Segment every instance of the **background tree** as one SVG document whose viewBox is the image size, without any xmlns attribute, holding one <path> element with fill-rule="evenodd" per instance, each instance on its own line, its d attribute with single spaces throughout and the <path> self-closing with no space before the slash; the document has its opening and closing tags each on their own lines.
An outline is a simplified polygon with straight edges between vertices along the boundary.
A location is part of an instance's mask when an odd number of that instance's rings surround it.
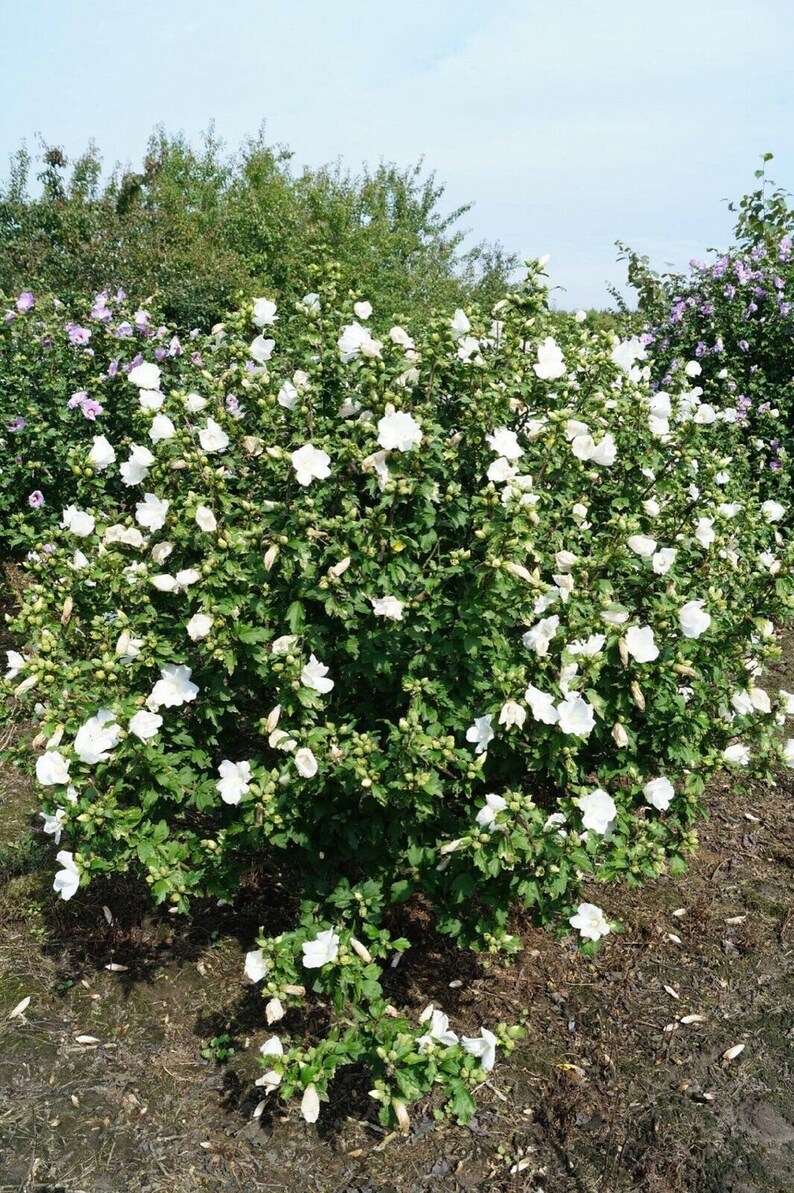
<svg viewBox="0 0 794 1193">
<path fill-rule="evenodd" d="M 69 305 L 105 288 L 122 286 L 137 298 L 160 294 L 165 315 L 183 327 L 212 323 L 244 293 L 269 292 L 285 300 L 311 290 L 311 264 L 331 258 L 341 263 L 343 283 L 352 286 L 366 278 L 369 301 L 386 314 L 473 302 L 491 303 L 501 297 L 517 261 L 499 245 L 483 243 L 464 250 L 466 232 L 461 223 L 471 204 L 443 212 L 444 186 L 419 163 L 404 169 L 386 162 L 354 174 L 338 164 L 296 170 L 289 149 L 268 144 L 262 130 L 231 154 L 210 128 L 197 147 L 161 128 L 153 132 L 140 170 L 118 166 L 104 178 L 100 151 L 93 145 L 71 163 L 59 147 L 42 146 L 40 171 L 34 176 L 34 158 L 24 146 L 13 155 L 6 183 L 0 189 L 0 289 L 10 294 L 31 286 L 49 290 Z"/>
</svg>

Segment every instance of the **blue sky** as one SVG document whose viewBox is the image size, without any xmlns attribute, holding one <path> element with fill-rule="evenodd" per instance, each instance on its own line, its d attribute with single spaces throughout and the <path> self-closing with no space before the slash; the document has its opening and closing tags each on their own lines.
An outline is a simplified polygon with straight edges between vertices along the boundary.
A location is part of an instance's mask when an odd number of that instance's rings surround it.
<svg viewBox="0 0 794 1193">
<path fill-rule="evenodd" d="M 772 177 L 794 191 L 794 7 L 789 0 L 416 0 L 135 0 L 30 0 L 17 5 L 7 1 L 0 11 L 0 150 L 6 157 L 24 138 L 32 148 L 37 134 L 75 154 L 95 139 L 107 161 L 139 161 L 154 124 L 195 137 L 214 119 L 219 134 L 232 146 L 266 122 L 268 139 L 290 145 L 299 165 L 340 159 L 352 168 L 384 159 L 407 165 L 422 157 L 446 184 L 449 207 L 471 199 L 477 203 L 467 220 L 473 239 L 496 239 L 525 257 L 551 252 L 551 279 L 566 288 L 559 305 L 605 305 L 607 282 L 623 282 L 613 242 L 619 237 L 649 255 L 654 263 L 679 265 L 728 239 L 732 220 L 723 199 L 737 198 L 752 185 L 761 152 L 773 151 Z"/>
</svg>

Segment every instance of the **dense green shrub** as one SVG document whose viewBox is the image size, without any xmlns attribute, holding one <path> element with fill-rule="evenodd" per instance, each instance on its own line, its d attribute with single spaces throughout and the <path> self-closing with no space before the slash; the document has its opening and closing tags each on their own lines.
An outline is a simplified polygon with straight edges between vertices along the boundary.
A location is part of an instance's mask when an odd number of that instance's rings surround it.
<svg viewBox="0 0 794 1193">
<path fill-rule="evenodd" d="M 282 890 L 283 924 L 269 925 L 246 962 L 248 975 L 263 986 L 269 1023 L 319 998 L 334 1011 L 323 1038 L 266 1045 L 266 1087 L 303 1093 L 303 1112 L 312 1119 L 338 1065 L 366 1059 L 386 1121 L 436 1082 L 444 1085 L 459 1117 L 471 1112 L 470 1090 L 512 1035 L 502 1024 L 460 1043 L 437 1007 L 417 1026 L 388 1005 L 382 970 L 407 944 L 399 935 L 399 904 L 421 898 L 440 931 L 491 953 L 516 947 L 510 909 L 525 907 L 542 923 L 570 922 L 590 949 L 610 929 L 605 882 L 640 881 L 685 865 L 708 776 L 721 764 L 764 773 L 788 699 L 763 692 L 757 672 L 776 651 L 773 625 L 791 609 L 791 550 L 780 533 L 785 507 L 755 499 L 755 462 L 730 411 L 704 403 L 683 370 L 667 394 L 652 389 L 641 345 L 557 316 L 554 340 L 537 270 L 484 321 L 462 313 L 372 332 L 370 303 L 348 299 L 332 269 L 314 295 L 284 307 L 262 298 L 225 321 L 196 361 L 184 355 L 174 382 L 152 361 L 124 381 L 127 391 L 162 392 L 162 402 L 131 403 L 131 429 L 32 559 L 7 680 L 12 715 L 40 717 L 36 775 L 45 792 L 47 831 L 66 840 L 54 886 L 67 899 L 96 875 L 141 871 L 157 900 L 184 911 L 195 896 L 231 897 L 244 870 L 258 864 Z M 152 463 L 128 467 L 134 444 L 151 445 Z M 116 502 L 120 486 L 135 497 L 133 507 Z"/>
</svg>

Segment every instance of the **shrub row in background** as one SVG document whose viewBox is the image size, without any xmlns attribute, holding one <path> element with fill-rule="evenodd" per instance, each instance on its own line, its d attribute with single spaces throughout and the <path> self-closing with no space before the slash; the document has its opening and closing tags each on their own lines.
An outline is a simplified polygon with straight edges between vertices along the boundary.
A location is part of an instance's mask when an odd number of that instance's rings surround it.
<svg viewBox="0 0 794 1193">
<path fill-rule="evenodd" d="M 138 300 L 156 293 L 165 317 L 183 329 L 214 324 L 243 295 L 264 291 L 292 301 L 311 289 L 309 269 L 316 260 L 338 260 L 346 288 L 367 279 L 369 297 L 379 310 L 426 313 L 434 307 L 481 301 L 489 306 L 500 296 L 517 261 L 498 245 L 483 243 L 466 250 L 463 220 L 472 205 L 442 211 L 445 187 L 421 165 L 401 169 L 387 162 L 353 175 L 338 165 L 296 169 L 289 149 L 268 144 L 263 133 L 245 141 L 236 153 L 229 153 L 210 128 L 199 147 L 159 129 L 152 135 L 141 168 L 116 166 L 107 176 L 99 152 L 93 147 L 69 163 L 61 148 L 43 146 L 35 181 L 36 162 L 24 146 L 13 156 L 8 177 L 0 190 L 0 291 L 13 294 L 33 284 L 75 307 L 103 288 L 123 287 Z"/>
</svg>

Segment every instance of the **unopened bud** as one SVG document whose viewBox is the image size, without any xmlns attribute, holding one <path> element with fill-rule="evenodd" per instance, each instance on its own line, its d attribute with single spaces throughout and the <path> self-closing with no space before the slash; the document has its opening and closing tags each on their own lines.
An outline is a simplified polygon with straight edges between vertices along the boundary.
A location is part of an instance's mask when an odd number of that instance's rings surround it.
<svg viewBox="0 0 794 1193">
<path fill-rule="evenodd" d="M 341 577 L 350 565 L 351 559 L 348 555 L 338 563 L 328 569 L 328 574 L 337 578 Z"/>
<path fill-rule="evenodd" d="M 356 954 L 366 963 L 369 963 L 373 960 L 371 954 L 365 945 L 352 936 L 350 939 L 350 944 Z"/>
<path fill-rule="evenodd" d="M 641 711 L 645 711 L 646 704 L 644 696 L 639 686 L 635 680 L 630 687 L 630 692 L 633 700 L 636 705 Z"/>
<path fill-rule="evenodd" d="M 613 727 L 612 734 L 613 739 L 619 748 L 623 748 L 627 746 L 629 741 L 626 731 L 623 725 L 617 722 Z"/>
<path fill-rule="evenodd" d="M 407 1135 L 410 1127 L 410 1118 L 404 1103 L 399 1100 L 394 1100 L 392 1104 L 399 1126 L 400 1130 L 403 1135 Z"/>
<path fill-rule="evenodd" d="M 271 998 L 266 1005 L 266 1018 L 268 1026 L 284 1017 L 285 1013 L 285 1009 L 279 998 Z"/>
<path fill-rule="evenodd" d="M 512 575 L 523 580 L 528 583 L 532 583 L 532 578 L 527 568 L 522 565 L 511 562 L 504 563 L 505 570 L 509 572 Z"/>
<path fill-rule="evenodd" d="M 442 856 L 453 853 L 462 847 L 467 842 L 468 838 L 462 838 L 460 839 L 456 839 L 441 846 L 439 851 Z"/>
</svg>

